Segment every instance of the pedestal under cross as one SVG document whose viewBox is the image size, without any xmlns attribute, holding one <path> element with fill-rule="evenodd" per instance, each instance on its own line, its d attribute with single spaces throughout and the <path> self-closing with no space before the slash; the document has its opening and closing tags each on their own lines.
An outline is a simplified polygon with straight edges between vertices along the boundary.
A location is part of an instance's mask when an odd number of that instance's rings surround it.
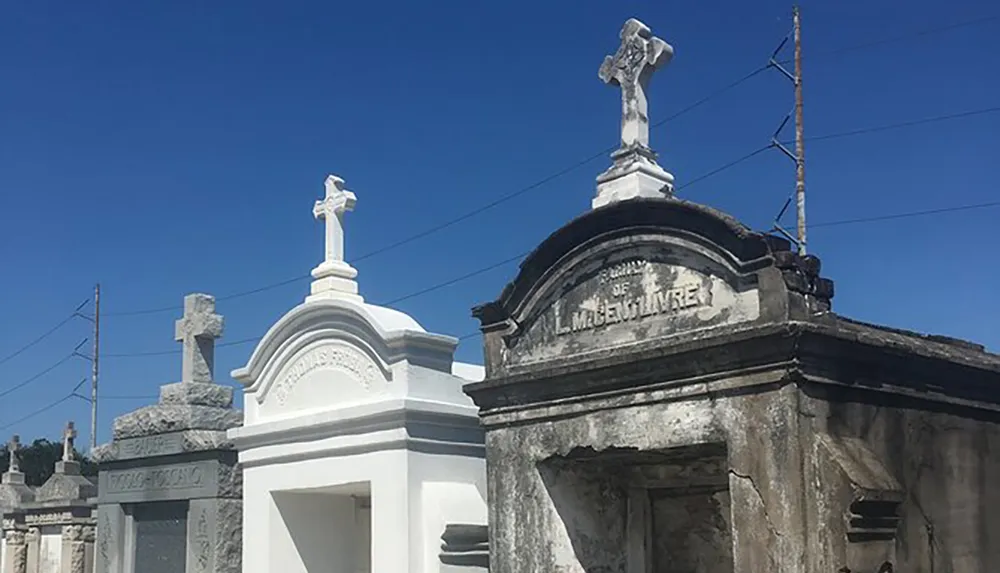
<svg viewBox="0 0 1000 573">
<path fill-rule="evenodd" d="M 175 340 L 182 342 L 183 348 L 181 382 L 194 383 L 213 383 L 215 339 L 221 337 L 223 330 L 223 317 L 215 313 L 215 299 L 210 294 L 188 294 L 184 300 L 184 315 L 175 324 Z"/>
<path fill-rule="evenodd" d="M 650 29 L 643 23 L 633 18 L 625 22 L 620 34 L 621 44 L 614 56 L 606 56 L 599 70 L 599 77 L 606 83 L 620 86 L 622 91 L 622 109 L 621 142 L 622 149 L 649 150 L 649 125 L 647 95 L 648 84 L 653 72 L 669 62 L 673 54 L 673 48 L 661 39 L 652 36 Z"/>
<path fill-rule="evenodd" d="M 63 452 L 62 461 L 67 462 L 73 461 L 74 441 L 77 435 L 74 424 L 75 423 L 71 421 L 67 423 L 66 428 L 63 433 Z"/>
<path fill-rule="evenodd" d="M 344 180 L 334 175 L 329 175 L 325 183 L 325 195 L 324 199 L 316 201 L 313 211 L 314 217 L 325 221 L 325 253 L 324 264 L 335 264 L 339 262 L 344 262 L 344 237 L 343 214 L 352 210 L 356 204 L 356 195 L 344 188 Z"/>
<path fill-rule="evenodd" d="M 20 448 L 20 442 L 19 435 L 13 435 L 11 439 L 7 444 L 9 457 L 9 465 L 8 472 L 16 473 L 20 471 L 19 464 L 19 460 L 17 456 L 17 452 Z"/>
</svg>

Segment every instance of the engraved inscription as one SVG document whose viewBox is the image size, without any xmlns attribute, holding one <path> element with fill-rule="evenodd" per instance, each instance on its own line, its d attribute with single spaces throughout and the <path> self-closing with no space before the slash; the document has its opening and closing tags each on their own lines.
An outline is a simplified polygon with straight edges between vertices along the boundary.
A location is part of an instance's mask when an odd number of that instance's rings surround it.
<svg viewBox="0 0 1000 573">
<path fill-rule="evenodd" d="M 101 565 L 100 573 L 108 573 L 110 570 L 109 541 L 112 534 L 110 520 L 107 513 L 103 513 L 98 530 L 98 553 L 100 557 L 99 561 Z"/>
<path fill-rule="evenodd" d="M 175 453 L 171 450 L 177 449 L 178 438 L 174 436 L 155 435 L 131 439 L 122 442 L 120 447 L 121 455 L 128 458 L 136 458 L 149 457 L 166 453 Z"/>
<path fill-rule="evenodd" d="M 664 288 L 644 286 L 645 281 L 635 281 L 634 277 L 644 278 L 651 273 L 651 266 L 647 261 L 641 259 L 624 262 L 600 271 L 598 275 L 599 293 L 575 308 L 569 308 L 561 302 L 554 306 L 556 330 L 557 335 L 565 335 L 619 323 L 638 320 L 655 315 L 680 312 L 710 305 L 712 299 L 709 289 L 700 282 L 677 284 Z"/>
<path fill-rule="evenodd" d="M 274 390 L 278 403 L 284 405 L 297 383 L 306 375 L 316 370 L 325 368 L 342 370 L 358 381 L 367 391 L 380 376 L 381 372 L 377 365 L 367 356 L 358 350 L 348 347 L 332 347 L 326 346 L 313 349 L 304 354 L 286 370 L 285 374 L 277 383 Z"/>
<path fill-rule="evenodd" d="M 202 572 L 207 571 L 209 558 L 209 553 L 211 546 L 210 535 L 207 516 L 205 510 L 201 510 L 196 525 L 195 541 L 197 548 L 197 571 Z"/>
<path fill-rule="evenodd" d="M 146 468 L 134 470 L 128 470 L 112 473 L 108 477 L 108 487 L 109 493 L 119 493 L 189 488 L 202 486 L 204 482 L 204 469 L 199 466 L 182 466 L 184 467 L 160 468 Z"/>
<path fill-rule="evenodd" d="M 74 515 L 70 512 L 54 512 L 56 513 L 32 514 L 27 514 L 25 517 L 25 523 L 35 525 L 51 524 L 71 521 Z"/>
</svg>

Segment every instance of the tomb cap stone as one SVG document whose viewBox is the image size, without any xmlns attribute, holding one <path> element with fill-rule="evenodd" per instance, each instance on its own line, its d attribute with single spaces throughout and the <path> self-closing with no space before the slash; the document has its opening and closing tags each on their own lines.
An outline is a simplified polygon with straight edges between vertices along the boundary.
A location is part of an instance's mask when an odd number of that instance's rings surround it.
<svg viewBox="0 0 1000 573">
<path fill-rule="evenodd" d="M 145 452 L 152 456 L 215 449 L 232 449 L 232 445 L 225 437 L 225 430 L 242 424 L 243 412 L 232 408 L 234 388 L 214 383 L 214 341 L 223 334 L 224 318 L 215 312 L 215 298 L 209 294 L 193 293 L 184 297 L 184 315 L 175 323 L 175 339 L 183 344 L 182 381 L 161 385 L 158 403 L 118 416 L 113 422 L 113 442 L 97 447 L 93 453 L 95 460 L 104 462 L 141 457 Z M 127 453 L 123 453 L 117 442 L 158 436 L 163 434 L 176 435 L 179 440 L 164 449 L 147 443 L 130 445 Z"/>
<path fill-rule="evenodd" d="M 664 41 L 652 35 L 650 28 L 638 20 L 631 17 L 624 25 L 620 34 L 621 43 L 615 54 L 606 57 L 599 70 L 599 76 L 605 83 L 620 87 L 622 100 L 621 147 L 612 154 L 613 165 L 597 178 L 597 194 L 591 203 L 594 209 L 619 201 L 640 197 L 664 198 L 672 196 L 674 177 L 658 165 L 655 153 L 650 146 L 647 92 L 652 74 L 672 60 L 673 48 Z"/>
<path fill-rule="evenodd" d="M 4 472 L 0 481 L 0 515 L 20 507 L 25 503 L 33 501 L 34 497 L 34 491 L 26 485 L 25 474 L 20 471 L 19 460 L 17 453 L 21 445 L 19 435 L 14 435 L 7 444 L 8 452 L 10 458 L 8 470 Z"/>
<path fill-rule="evenodd" d="M 56 462 L 53 475 L 38 489 L 34 502 L 39 503 L 44 503 L 87 500 L 97 494 L 97 485 L 89 479 L 81 475 L 81 467 L 79 462 L 74 459 L 74 447 L 73 443 L 77 435 L 74 424 L 71 420 L 63 430 L 63 448 L 62 459 Z"/>
</svg>

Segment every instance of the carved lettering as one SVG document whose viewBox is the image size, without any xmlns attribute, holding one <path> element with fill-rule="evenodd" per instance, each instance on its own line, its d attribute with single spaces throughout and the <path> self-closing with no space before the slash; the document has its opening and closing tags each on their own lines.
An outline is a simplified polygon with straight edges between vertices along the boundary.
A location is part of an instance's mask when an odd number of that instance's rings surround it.
<svg viewBox="0 0 1000 573">
<path fill-rule="evenodd" d="M 204 469 L 199 466 L 181 466 L 183 467 L 159 468 L 146 468 L 134 470 L 128 470 L 112 473 L 108 477 L 108 487 L 109 493 L 120 493 L 190 488 L 202 486 L 204 482 Z"/>
<path fill-rule="evenodd" d="M 600 285 L 610 285 L 608 296 L 596 296 L 577 308 L 570 310 L 557 303 L 555 313 L 557 334 L 564 335 L 640 319 L 656 315 L 681 312 L 709 305 L 711 298 L 708 288 L 699 282 L 677 285 L 666 289 L 644 290 L 641 284 L 625 282 L 609 282 L 623 277 L 641 275 L 649 269 L 647 261 L 630 261 L 600 272 L 598 276 Z"/>
<path fill-rule="evenodd" d="M 357 380 L 367 391 L 382 375 L 381 370 L 369 357 L 359 350 L 349 347 L 321 347 L 306 352 L 285 371 L 284 375 L 276 384 L 274 390 L 276 398 L 279 404 L 284 404 L 299 381 L 306 375 L 318 369 L 338 369 L 344 371 Z"/>
</svg>

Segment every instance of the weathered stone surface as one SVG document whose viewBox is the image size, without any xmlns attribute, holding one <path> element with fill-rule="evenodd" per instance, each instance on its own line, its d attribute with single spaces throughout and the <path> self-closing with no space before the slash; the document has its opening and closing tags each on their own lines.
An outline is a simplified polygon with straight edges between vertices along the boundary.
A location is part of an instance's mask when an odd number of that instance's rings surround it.
<svg viewBox="0 0 1000 573">
<path fill-rule="evenodd" d="M 242 485 L 243 473 L 241 469 L 238 465 L 231 463 L 221 463 L 218 467 L 218 480 L 219 488 L 217 496 L 221 498 L 235 498 L 242 499 Z"/>
<path fill-rule="evenodd" d="M 34 497 L 34 491 L 25 484 L 25 477 L 23 473 L 17 472 L 5 472 L 2 477 L 2 483 L 0 483 L 0 515 L 18 507 L 27 502 L 33 501 Z"/>
<path fill-rule="evenodd" d="M 192 429 L 197 430 L 224 430 L 240 425 L 242 421 L 242 411 L 195 405 L 169 405 L 159 404 L 140 409 L 115 419 L 113 429 L 113 439 L 117 440 Z"/>
<path fill-rule="evenodd" d="M 48 502 L 60 500 L 85 500 L 97 495 L 97 486 L 89 479 L 80 475 L 80 467 L 78 462 L 57 462 L 56 472 L 38 489 L 34 501 L 41 502 Z"/>
<path fill-rule="evenodd" d="M 214 354 L 215 340 L 222 335 L 224 321 L 222 316 L 215 313 L 215 299 L 210 295 L 198 293 L 186 295 L 184 302 L 184 316 L 175 323 L 175 340 L 182 342 L 182 382 L 191 383 L 212 383 L 214 374 Z"/>
<path fill-rule="evenodd" d="M 159 403 L 167 405 L 180 404 L 209 406 L 221 408 L 229 408 L 233 406 L 234 388 L 212 383 L 187 383 L 181 382 L 161 386 Z"/>
<path fill-rule="evenodd" d="M 242 569 L 242 526 L 243 522 L 242 509 L 242 498 L 238 499 L 226 499 L 217 501 L 218 513 L 217 528 L 215 534 L 215 573 L 240 573 Z"/>
<path fill-rule="evenodd" d="M 496 301 L 474 309 L 484 331 L 487 379 L 464 387 L 479 406 L 487 442 L 491 569 L 496 573 L 548 571 L 695 571 L 701 573 L 776 571 L 950 571 L 965 573 L 1000 570 L 1000 515 L 1000 465 L 993 453 L 1000 445 L 1000 358 L 974 344 L 856 322 L 830 312 L 833 283 L 819 276 L 819 260 L 790 253 L 788 242 L 758 235 L 713 210 L 678 201 L 637 199 L 590 212 L 553 234 L 529 256 Z M 593 321 L 586 315 L 566 332 L 562 309 L 605 310 L 634 291 L 671 293 L 685 274 L 707 278 L 698 283 L 713 296 L 691 295 L 691 309 L 714 305 L 721 288 L 753 297 L 758 312 L 743 312 L 738 320 L 701 321 L 677 311 L 669 321 L 640 312 L 627 320 Z M 750 308 L 731 303 L 725 310 Z"/>
<path fill-rule="evenodd" d="M 92 459 L 98 463 L 164 456 L 204 451 L 233 449 L 233 444 L 222 430 L 187 430 L 186 431 L 117 440 L 97 447 L 92 454 Z"/>
<path fill-rule="evenodd" d="M 605 83 L 620 86 L 622 97 L 621 146 L 612 156 L 614 165 L 598 177 L 597 195 L 591 205 L 595 209 L 620 201 L 641 197 L 663 198 L 673 195 L 673 176 L 662 169 L 656 162 L 656 155 L 650 147 L 647 91 L 650 78 L 655 70 L 667 64 L 673 56 L 673 48 L 661 39 L 653 36 L 646 25 L 634 18 L 627 20 L 620 33 L 621 43 L 615 55 L 606 57 L 599 70 L 599 76 Z"/>
</svg>

